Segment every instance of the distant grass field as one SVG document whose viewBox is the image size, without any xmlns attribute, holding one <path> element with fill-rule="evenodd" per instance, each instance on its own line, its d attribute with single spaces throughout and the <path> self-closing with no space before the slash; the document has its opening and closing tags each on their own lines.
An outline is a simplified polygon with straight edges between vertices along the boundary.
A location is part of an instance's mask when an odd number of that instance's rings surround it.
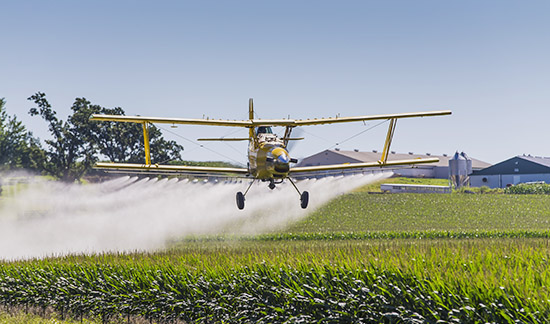
<svg viewBox="0 0 550 324">
<path fill-rule="evenodd" d="M 147 253 L 70 256 L 53 259 L 0 263 L 0 305 L 28 305 L 39 309 L 45 305 L 65 314 L 90 316 L 100 322 L 124 323 L 127 318 L 149 320 L 154 323 L 193 322 L 249 322 L 392 323 L 541 323 L 550 319 L 550 197 L 542 195 L 422 194 L 369 194 L 371 189 L 363 188 L 355 192 L 341 196 L 315 211 L 307 218 L 280 231 L 256 237 L 207 237 L 189 238 L 176 242 L 167 250 Z"/>
<path fill-rule="evenodd" d="M 298 233 L 358 232 L 407 232 L 430 231 L 464 231 L 468 232 L 483 231 L 550 231 L 550 195 L 492 195 L 470 194 L 371 194 L 364 192 L 355 192 L 337 198 L 317 210 L 304 220 L 287 228 L 285 232 Z"/>
<path fill-rule="evenodd" d="M 363 186 L 353 191 L 356 192 L 381 192 L 380 185 L 384 183 L 412 184 L 421 185 L 432 185 L 449 186 L 449 179 L 417 178 L 395 177 L 385 179 Z"/>
</svg>

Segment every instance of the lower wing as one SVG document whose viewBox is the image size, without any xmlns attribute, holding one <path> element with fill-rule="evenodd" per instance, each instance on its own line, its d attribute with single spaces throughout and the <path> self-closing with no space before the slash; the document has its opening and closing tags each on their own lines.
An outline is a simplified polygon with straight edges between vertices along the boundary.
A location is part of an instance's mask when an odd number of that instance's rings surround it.
<svg viewBox="0 0 550 324">
<path fill-rule="evenodd" d="M 93 168 L 114 170 L 137 171 L 162 172 L 198 173 L 223 174 L 248 175 L 249 170 L 245 168 L 214 167 L 200 166 L 169 165 L 149 164 L 151 165 L 143 164 L 119 163 L 97 163 Z"/>
<path fill-rule="evenodd" d="M 314 166 L 298 167 L 291 168 L 288 175 L 294 175 L 299 173 L 303 173 L 321 171 L 330 171 L 363 168 L 383 167 L 390 166 L 408 165 L 430 163 L 435 163 L 439 162 L 439 158 L 418 158 L 416 159 L 404 160 L 386 161 L 385 163 L 379 162 L 350 163 L 327 165 Z"/>
<path fill-rule="evenodd" d="M 201 166 L 165 165 L 151 164 L 113 163 L 96 163 L 95 168 L 100 169 L 117 170 L 143 172 L 165 172 L 188 173 L 197 173 L 220 174 L 240 176 L 249 175 L 249 170 L 245 168 L 213 167 Z M 418 159 L 387 161 L 386 163 L 378 162 L 351 163 L 327 165 L 299 167 L 294 167 L 289 170 L 289 175 L 294 175 L 304 173 L 322 171 L 332 171 L 354 169 L 380 167 L 418 164 L 433 163 L 439 162 L 439 158 L 416 158 Z"/>
</svg>

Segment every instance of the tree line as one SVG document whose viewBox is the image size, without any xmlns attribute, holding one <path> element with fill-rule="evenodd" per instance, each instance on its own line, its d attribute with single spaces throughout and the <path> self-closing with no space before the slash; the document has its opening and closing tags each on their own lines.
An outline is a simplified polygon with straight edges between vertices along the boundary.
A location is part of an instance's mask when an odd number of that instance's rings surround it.
<svg viewBox="0 0 550 324">
<path fill-rule="evenodd" d="M 44 140 L 45 147 L 23 124 L 16 116 L 8 116 L 5 99 L 0 97 L 0 170 L 4 171 L 8 170 L 25 169 L 51 176 L 66 182 L 80 181 L 82 177 L 90 172 L 95 162 L 99 160 L 106 160 L 122 163 L 143 163 L 144 159 L 143 132 L 141 125 L 133 123 L 97 122 L 88 119 L 93 114 L 125 115 L 125 111 L 120 107 L 108 108 L 93 104 L 84 98 L 76 98 L 71 108 L 71 113 L 66 120 L 58 119 L 57 114 L 48 101 L 45 94 L 39 91 L 27 99 L 35 105 L 27 112 L 32 116 L 41 117 L 47 124 L 51 138 Z M 181 152 L 184 148 L 174 141 L 164 139 L 160 130 L 153 125 L 149 125 L 149 134 L 151 158 L 154 163 L 164 163 L 181 160 Z"/>
</svg>

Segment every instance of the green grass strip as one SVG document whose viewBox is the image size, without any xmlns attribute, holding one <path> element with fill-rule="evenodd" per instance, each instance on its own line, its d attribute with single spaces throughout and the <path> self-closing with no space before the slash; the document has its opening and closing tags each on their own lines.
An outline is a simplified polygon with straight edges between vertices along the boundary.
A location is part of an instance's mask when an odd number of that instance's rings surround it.
<svg viewBox="0 0 550 324">
<path fill-rule="evenodd" d="M 321 241 L 344 240 L 394 239 L 473 239 L 508 238 L 550 238 L 550 231 L 532 231 L 516 230 L 514 231 L 474 231 L 470 232 L 464 231 L 423 231 L 401 232 L 359 232 L 355 233 L 351 232 L 313 233 L 276 233 L 253 236 L 243 235 L 194 236 L 185 238 L 171 244 L 176 244 L 179 242 L 197 242 L 220 241 L 231 241 L 235 240 L 246 241 Z"/>
</svg>

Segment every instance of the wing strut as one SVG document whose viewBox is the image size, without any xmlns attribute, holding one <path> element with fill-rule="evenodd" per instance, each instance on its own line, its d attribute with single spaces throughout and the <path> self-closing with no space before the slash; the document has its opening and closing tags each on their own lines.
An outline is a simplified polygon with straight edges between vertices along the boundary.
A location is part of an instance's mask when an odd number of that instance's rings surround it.
<svg viewBox="0 0 550 324">
<path fill-rule="evenodd" d="M 397 119 L 396 118 L 392 118 L 391 120 L 390 118 L 390 125 L 389 123 L 388 131 L 381 158 L 378 163 L 385 164 L 386 164 L 388 158 L 390 147 L 393 137 L 395 130 Z"/>
<path fill-rule="evenodd" d="M 291 133 L 293 129 L 293 127 L 289 126 L 288 125 L 285 129 L 285 133 L 283 138 L 284 142 L 284 146 L 287 147 L 288 145 L 289 140 L 291 135 Z"/>
<path fill-rule="evenodd" d="M 147 165 L 151 165 L 150 149 L 149 140 L 148 126 L 148 122 L 144 122 L 142 123 L 143 129 L 144 144 L 145 154 L 145 164 Z"/>
</svg>

